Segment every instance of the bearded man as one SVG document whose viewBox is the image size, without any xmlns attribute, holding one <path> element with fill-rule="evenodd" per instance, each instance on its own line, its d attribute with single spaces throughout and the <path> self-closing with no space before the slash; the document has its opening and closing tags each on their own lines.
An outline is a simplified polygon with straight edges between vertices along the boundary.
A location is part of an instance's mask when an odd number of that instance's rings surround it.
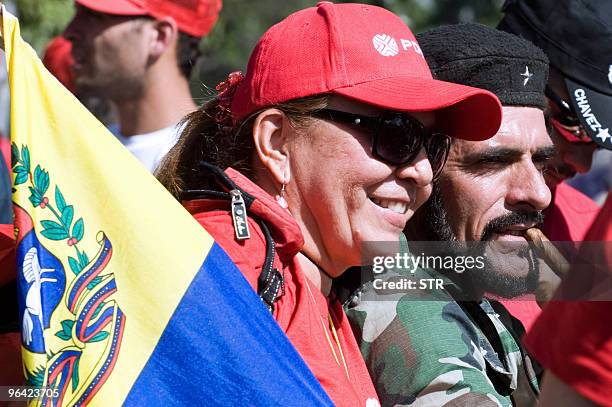
<svg viewBox="0 0 612 407">
<path fill-rule="evenodd" d="M 497 95 L 503 106 L 502 124 L 497 134 L 488 140 L 477 142 L 453 140 L 446 165 L 435 182 L 433 196 L 415 215 L 406 231 L 409 249 L 414 256 L 421 256 L 420 266 L 429 254 L 444 253 L 455 262 L 449 266 L 425 264 L 425 268 L 405 274 L 383 274 L 364 284 L 346 301 L 345 306 L 382 405 L 529 405 L 535 402 L 538 391 L 538 379 L 530 358 L 522 349 L 518 332 L 512 328 L 517 323 L 499 302 L 486 299 L 485 293 L 511 297 L 534 291 L 539 281 L 543 264 L 530 253 L 525 236 L 526 231 L 542 222 L 544 209 L 550 204 L 551 196 L 542 171 L 556 152 L 547 131 L 544 112 L 546 106 L 544 90 L 548 72 L 548 60 L 544 53 L 532 44 L 516 36 L 480 25 L 467 24 L 442 27 L 420 34 L 418 40 L 434 76 L 443 80 L 487 89 Z M 429 277 L 443 283 L 443 290 L 432 284 L 425 290 L 378 290 L 385 285 L 376 280 L 384 278 L 388 281 L 406 276 L 422 284 Z M 439 242 L 419 245 L 414 242 L 427 240 Z M 465 268 L 467 255 L 473 255 L 472 262 Z M 480 120 L 476 117 L 462 117 L 463 120 Z"/>
</svg>

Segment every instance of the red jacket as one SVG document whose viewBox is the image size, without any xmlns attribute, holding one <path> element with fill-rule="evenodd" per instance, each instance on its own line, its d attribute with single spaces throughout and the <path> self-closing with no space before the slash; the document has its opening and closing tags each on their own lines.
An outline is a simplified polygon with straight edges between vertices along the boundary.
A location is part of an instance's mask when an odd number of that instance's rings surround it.
<svg viewBox="0 0 612 407">
<path fill-rule="evenodd" d="M 551 205 L 545 210 L 545 220 L 543 228 L 544 234 L 552 241 L 579 242 L 583 241 L 591 225 L 601 209 L 593 200 L 571 186 L 565 183 L 560 183 L 553 192 Z"/>
<path fill-rule="evenodd" d="M 337 406 L 365 406 L 369 398 L 377 401 L 375 390 L 345 314 L 339 301 L 325 297 L 302 272 L 296 256 L 303 246 L 303 237 L 299 227 L 288 211 L 280 207 L 272 197 L 235 170 L 229 169 L 225 172 L 241 189 L 256 198 L 247 212 L 262 219 L 270 229 L 276 250 L 274 266 L 284 274 L 284 293 L 275 304 L 273 316 Z M 265 238 L 258 224 L 249 216 L 250 239 L 238 242 L 234 237 L 234 229 L 227 201 L 195 200 L 183 203 L 201 225 L 209 232 L 235 263 L 253 287 L 257 288 L 257 282 L 265 256 Z M 331 316 L 338 340 L 336 341 L 327 316 Z M 342 358 L 346 363 L 346 370 Z"/>
<path fill-rule="evenodd" d="M 610 405 L 612 398 L 612 303 L 610 299 L 612 272 L 609 267 L 612 262 L 612 246 L 608 243 L 598 243 L 583 246 L 589 258 L 593 258 L 596 264 L 609 266 L 600 272 L 607 273 L 607 280 L 601 288 L 607 291 L 606 301 L 553 301 L 548 305 L 527 336 L 526 344 L 531 353 L 547 368 L 564 382 L 589 399 L 601 405 Z M 612 195 L 609 195 L 600 215 L 586 236 L 585 241 L 604 242 L 612 242 Z M 591 271 L 578 268 L 571 271 L 564 283 L 571 287 L 585 280 L 584 273 Z"/>
<path fill-rule="evenodd" d="M 545 220 L 542 230 L 551 241 L 562 242 L 582 242 L 591 225 L 601 208 L 590 198 L 566 183 L 560 183 L 553 192 L 551 205 L 545 210 Z M 542 311 L 531 296 L 526 296 L 524 301 L 514 300 L 505 300 L 501 302 L 514 317 L 521 320 L 527 332 Z"/>
</svg>

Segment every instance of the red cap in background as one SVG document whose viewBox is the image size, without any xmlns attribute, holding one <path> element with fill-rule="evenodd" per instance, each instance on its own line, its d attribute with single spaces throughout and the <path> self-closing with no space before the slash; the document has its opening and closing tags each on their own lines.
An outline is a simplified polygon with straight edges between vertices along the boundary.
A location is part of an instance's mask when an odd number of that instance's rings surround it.
<svg viewBox="0 0 612 407">
<path fill-rule="evenodd" d="M 233 98 L 232 111 L 235 119 L 239 120 L 264 107 L 294 99 L 326 93 L 334 93 L 368 104 L 395 111 L 429 111 L 440 110 L 441 117 L 438 121 L 449 135 L 470 140 L 482 140 L 493 136 L 499 128 L 502 114 L 501 105 L 496 96 L 488 91 L 452 83 L 434 80 L 414 35 L 398 16 L 383 8 L 362 4 L 319 2 L 317 6 L 296 12 L 271 28 L 261 37 L 250 58 L 245 79 L 238 87 Z"/>
<path fill-rule="evenodd" d="M 74 74 L 72 68 L 74 62 L 71 53 L 72 43 L 61 35 L 52 39 L 47 46 L 42 61 L 45 66 L 70 92 L 74 93 L 75 89 L 74 82 Z"/>
<path fill-rule="evenodd" d="M 210 32 L 217 20 L 222 4 L 222 0 L 108 0 L 102 1 L 98 0 L 75 0 L 76 3 L 94 11 L 107 14 L 129 16 L 148 15 L 155 18 L 172 17 L 177 23 L 179 30 L 195 37 L 202 37 Z"/>
</svg>

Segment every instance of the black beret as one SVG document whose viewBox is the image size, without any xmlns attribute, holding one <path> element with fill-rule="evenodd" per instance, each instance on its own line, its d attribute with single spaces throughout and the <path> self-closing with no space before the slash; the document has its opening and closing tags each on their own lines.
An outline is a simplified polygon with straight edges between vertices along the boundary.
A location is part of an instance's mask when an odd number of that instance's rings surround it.
<svg viewBox="0 0 612 407">
<path fill-rule="evenodd" d="M 444 26 L 435 28 L 417 35 L 417 40 L 436 79 L 485 89 L 490 91 L 498 97 L 503 105 L 528 106 L 545 109 L 545 96 L 544 91 L 548 77 L 548 59 L 543 51 L 528 41 L 511 34 L 482 25 L 470 23 Z"/>
</svg>

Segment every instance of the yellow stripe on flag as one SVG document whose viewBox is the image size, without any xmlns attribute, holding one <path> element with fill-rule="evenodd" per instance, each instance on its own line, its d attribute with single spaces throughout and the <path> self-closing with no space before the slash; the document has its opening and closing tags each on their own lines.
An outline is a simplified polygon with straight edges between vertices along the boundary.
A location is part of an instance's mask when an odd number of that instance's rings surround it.
<svg viewBox="0 0 612 407">
<path fill-rule="evenodd" d="M 44 387 L 54 380 L 55 386 L 64 383 L 63 405 L 72 405 L 95 386 L 92 405 L 117 405 L 121 403 L 148 359 L 172 313 L 207 255 L 213 240 L 126 149 L 45 69 L 32 48 L 21 38 L 17 19 L 3 9 L 3 33 L 11 94 L 11 135 L 13 146 L 13 175 L 18 245 L 19 276 L 27 293 L 26 311 L 21 322 L 24 329 L 23 361 L 31 384 L 41 380 Z M 87 310 L 87 306 L 103 295 L 108 295 L 94 310 Z M 79 318 L 89 317 L 89 326 L 79 330 Z M 110 295 L 100 288 L 113 286 L 117 289 Z M 34 350 L 41 340 L 45 351 Z M 48 293 L 59 292 L 57 302 Z M 115 359 L 112 366 L 106 366 L 110 357 Z"/>
</svg>

